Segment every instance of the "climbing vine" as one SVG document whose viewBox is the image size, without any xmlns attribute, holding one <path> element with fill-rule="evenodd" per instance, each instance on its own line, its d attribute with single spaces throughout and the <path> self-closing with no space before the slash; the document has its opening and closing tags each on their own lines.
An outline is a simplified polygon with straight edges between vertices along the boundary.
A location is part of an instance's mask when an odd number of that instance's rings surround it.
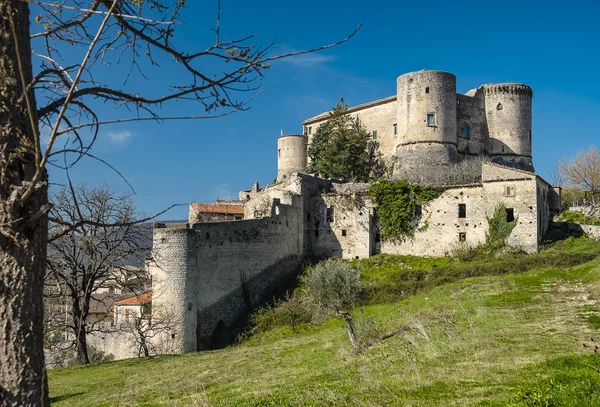
<svg viewBox="0 0 600 407">
<path fill-rule="evenodd" d="M 381 238 L 384 240 L 400 240 L 414 235 L 415 229 L 421 215 L 420 209 L 422 204 L 432 200 L 440 196 L 444 189 L 440 188 L 422 186 L 410 184 L 404 181 L 382 181 L 371 184 L 369 190 L 369 196 L 372 197 L 377 208 L 377 213 L 381 230 Z"/>
<path fill-rule="evenodd" d="M 494 210 L 492 217 L 487 217 L 488 225 L 488 230 L 486 233 L 486 245 L 492 249 L 496 249 L 504 247 L 508 238 L 512 232 L 518 221 L 518 217 L 509 222 L 507 219 L 507 210 L 504 203 L 498 203 Z"/>
</svg>

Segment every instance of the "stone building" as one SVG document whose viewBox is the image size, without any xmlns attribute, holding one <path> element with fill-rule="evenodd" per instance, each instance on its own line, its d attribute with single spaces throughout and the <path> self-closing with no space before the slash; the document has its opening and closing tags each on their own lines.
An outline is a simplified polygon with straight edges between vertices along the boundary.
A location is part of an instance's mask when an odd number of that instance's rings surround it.
<svg viewBox="0 0 600 407">
<path fill-rule="evenodd" d="M 172 339 L 174 352 L 189 352 L 216 347 L 230 342 L 243 324 L 249 311 L 293 283 L 304 261 L 331 257 L 364 258 L 377 253 L 392 253 L 425 256 L 444 256 L 459 245 L 483 243 L 487 229 L 487 219 L 501 201 L 505 206 L 507 219 L 518 221 L 507 243 L 528 252 L 536 252 L 553 214 L 560 207 L 560 192 L 533 172 L 531 152 L 531 88 L 521 84 L 483 85 L 462 95 L 457 95 L 454 74 L 437 71 L 420 71 L 400 76 L 397 81 L 397 95 L 350 108 L 349 112 L 371 131 L 388 163 L 394 164 L 393 177 L 400 179 L 424 166 L 445 172 L 450 165 L 471 156 L 482 156 L 488 159 L 477 170 L 477 182 L 447 187 L 439 197 L 423 205 L 412 237 L 399 241 L 380 241 L 375 208 L 367 194 L 368 184 L 348 184 L 303 173 L 307 165 L 307 147 L 317 127 L 327 119 L 326 112 L 303 122 L 303 134 L 278 137 L 277 145 L 278 169 L 276 182 L 263 188 L 255 184 L 252 189 L 240 192 L 239 200 L 243 201 L 243 219 L 234 222 L 200 223 L 194 222 L 198 208 L 190 207 L 190 224 L 157 224 L 154 230 L 153 254 L 155 262 L 150 271 L 153 279 L 153 309 L 166 309 L 177 327 Z"/>
<path fill-rule="evenodd" d="M 199 223 L 217 222 L 237 220 L 243 219 L 244 211 L 242 201 L 218 201 L 215 203 L 190 203 L 188 219 L 190 224 Z"/>
</svg>

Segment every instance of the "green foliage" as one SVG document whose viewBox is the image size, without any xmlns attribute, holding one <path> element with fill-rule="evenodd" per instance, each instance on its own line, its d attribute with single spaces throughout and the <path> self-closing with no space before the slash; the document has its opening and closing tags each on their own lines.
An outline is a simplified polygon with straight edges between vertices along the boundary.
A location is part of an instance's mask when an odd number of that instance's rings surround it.
<svg viewBox="0 0 600 407">
<path fill-rule="evenodd" d="M 562 207 L 578 206 L 583 205 L 587 198 L 588 198 L 586 192 L 576 187 L 564 186 L 562 189 L 561 195 Z"/>
<path fill-rule="evenodd" d="M 600 245 L 593 239 L 583 237 L 579 238 L 570 238 L 565 241 L 559 242 L 536 254 L 516 253 L 500 256 L 497 252 L 489 251 L 485 246 L 471 247 L 464 249 L 470 253 L 462 260 L 458 258 L 434 258 L 428 259 L 410 256 L 378 255 L 362 260 L 354 261 L 363 275 L 366 286 L 364 303 L 370 304 L 391 303 L 401 300 L 418 293 L 427 291 L 450 282 L 467 278 L 520 273 L 537 268 L 554 267 L 566 268 L 576 266 L 592 260 L 600 255 Z"/>
<path fill-rule="evenodd" d="M 415 229 L 420 213 L 420 206 L 424 203 L 440 196 L 443 191 L 441 188 L 428 187 L 410 184 L 404 181 L 391 181 L 381 180 L 370 185 L 369 194 L 373 199 L 377 207 L 377 214 L 381 230 L 381 237 L 386 240 L 400 240 L 406 237 L 414 234 Z"/>
<path fill-rule="evenodd" d="M 600 406 L 600 359 L 597 354 L 589 355 L 567 356 L 553 359 L 535 367 L 551 372 L 552 376 L 548 379 L 541 380 L 533 384 L 518 386 L 513 398 L 505 407 L 567 407 L 571 406 L 584 407 Z"/>
<path fill-rule="evenodd" d="M 278 300 L 274 300 L 272 304 L 268 304 L 258 308 L 250 317 L 249 324 L 249 328 L 238 337 L 238 342 L 242 342 L 257 334 L 265 332 L 276 327 L 287 327 L 291 328 L 292 332 L 296 331 L 300 325 L 310 323 L 312 318 L 312 309 L 302 296 L 297 293 L 292 294 L 288 291 L 283 299 Z"/>
<path fill-rule="evenodd" d="M 486 233 L 486 245 L 490 248 L 501 248 L 505 246 L 507 240 L 517 223 L 518 217 L 509 223 L 507 220 L 506 206 L 502 203 L 500 203 L 496 206 L 492 217 L 487 217 L 488 223 L 488 230 Z"/>
<path fill-rule="evenodd" d="M 564 222 L 571 222 L 585 225 L 589 225 L 600 226 L 600 218 L 593 216 L 585 216 L 583 213 L 575 211 L 566 211 L 557 216 L 557 221 Z"/>
<path fill-rule="evenodd" d="M 329 259 L 319 263 L 313 267 L 310 267 L 300 279 L 306 291 L 307 300 L 312 304 L 319 308 L 329 310 L 338 313 L 351 310 L 355 306 L 359 299 L 363 290 L 363 286 L 360 272 L 350 263 L 338 259 Z"/>
<path fill-rule="evenodd" d="M 347 105 L 341 99 L 330 114 L 328 120 L 317 128 L 308 149 L 308 155 L 311 161 L 306 172 L 317 173 L 323 177 L 355 182 L 363 182 L 383 176 L 385 172 L 385 167 L 378 151 L 378 142 L 371 140 L 371 136 L 358 120 L 353 119 L 347 112 Z"/>
</svg>

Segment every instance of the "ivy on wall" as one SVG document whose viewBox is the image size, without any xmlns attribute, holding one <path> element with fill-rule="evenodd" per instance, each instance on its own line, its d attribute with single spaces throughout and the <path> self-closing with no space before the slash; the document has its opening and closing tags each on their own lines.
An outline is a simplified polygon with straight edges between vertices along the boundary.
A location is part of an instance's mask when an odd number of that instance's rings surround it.
<svg viewBox="0 0 600 407">
<path fill-rule="evenodd" d="M 382 180 L 371 184 L 369 190 L 369 196 L 372 197 L 377 208 L 377 213 L 381 230 L 381 238 L 384 240 L 400 240 L 414 235 L 415 229 L 421 214 L 420 211 L 421 205 L 426 202 L 435 199 L 441 195 L 444 189 L 410 184 L 405 181 L 388 181 Z"/>
<path fill-rule="evenodd" d="M 486 233 L 486 245 L 491 249 L 496 249 L 504 247 L 506 245 L 506 241 L 512 232 L 518 221 L 518 217 L 509 222 L 507 219 L 507 211 L 504 203 L 501 202 L 496 205 L 492 217 L 487 217 L 488 225 L 488 230 Z"/>
</svg>

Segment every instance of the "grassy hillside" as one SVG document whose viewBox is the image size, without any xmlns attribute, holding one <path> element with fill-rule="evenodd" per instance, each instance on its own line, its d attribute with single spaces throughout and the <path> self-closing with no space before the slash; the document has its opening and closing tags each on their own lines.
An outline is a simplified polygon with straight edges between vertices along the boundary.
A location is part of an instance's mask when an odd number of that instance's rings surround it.
<svg viewBox="0 0 600 407">
<path fill-rule="evenodd" d="M 358 355 L 352 349 L 340 319 L 327 319 L 319 324 L 302 324 L 293 331 L 288 325 L 276 326 L 255 334 L 238 346 L 212 352 L 121 361 L 91 366 L 54 370 L 49 373 L 50 390 L 53 406 L 351 406 L 600 406 L 600 358 L 596 345 L 600 340 L 600 244 L 586 239 L 570 239 L 534 256 L 511 255 L 500 258 L 475 259 L 467 262 L 394 256 L 377 256 L 358 263 L 368 286 L 368 297 L 354 315 L 373 322 L 383 337 Z"/>
</svg>

